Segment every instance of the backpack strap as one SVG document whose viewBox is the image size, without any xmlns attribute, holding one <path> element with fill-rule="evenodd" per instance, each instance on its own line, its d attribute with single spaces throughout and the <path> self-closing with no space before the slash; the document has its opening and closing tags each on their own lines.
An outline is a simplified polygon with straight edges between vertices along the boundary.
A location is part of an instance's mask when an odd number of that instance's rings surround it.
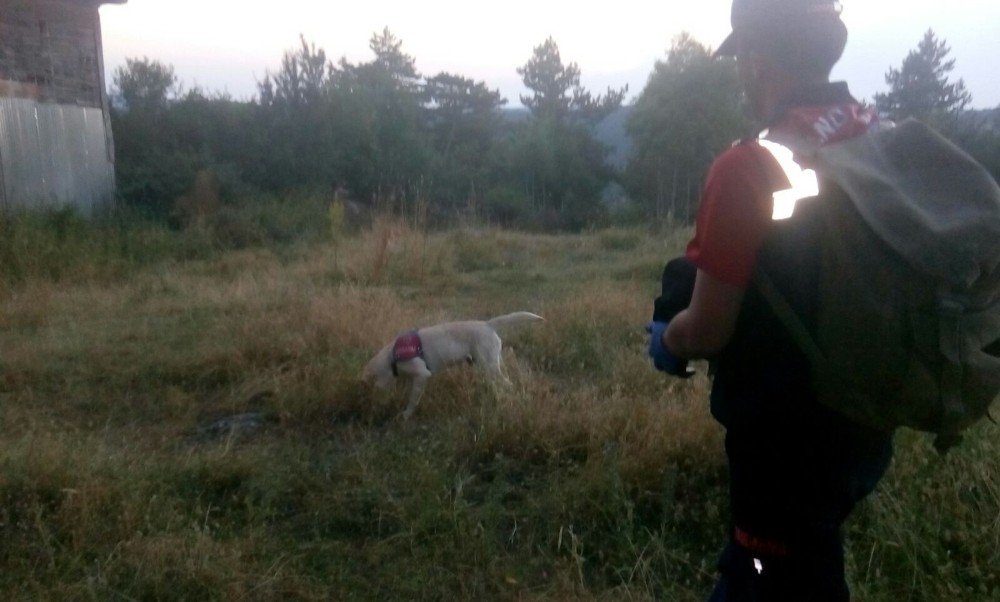
<svg viewBox="0 0 1000 602">
<path fill-rule="evenodd" d="M 769 305 L 789 332 L 814 369 L 819 373 L 826 365 L 826 359 L 822 351 L 800 318 L 763 269 L 758 268 L 754 273 L 753 282 Z"/>
<path fill-rule="evenodd" d="M 934 439 L 934 447 L 942 454 L 962 441 L 962 436 L 954 432 L 954 425 L 962 423 L 967 413 L 962 402 L 962 386 L 963 378 L 961 321 L 963 309 L 960 304 L 943 300 L 938 307 L 940 340 L 941 349 L 946 358 L 940 376 L 940 390 L 943 412 L 941 419 L 941 430 Z M 788 330 L 796 344 L 805 355 L 816 373 L 822 374 L 826 364 L 825 355 L 800 318 L 764 270 L 758 268 L 752 281 L 781 322 Z"/>
<path fill-rule="evenodd" d="M 955 428 L 967 415 L 962 400 L 962 386 L 964 374 L 963 365 L 963 341 L 961 321 L 964 313 L 963 305 L 957 301 L 944 297 L 939 301 L 938 308 L 939 334 L 940 348 L 945 360 L 941 369 L 940 382 L 940 392 L 942 404 L 941 428 L 942 432 L 935 440 L 934 445 L 942 453 L 961 441 L 961 435 L 954 434 Z"/>
</svg>

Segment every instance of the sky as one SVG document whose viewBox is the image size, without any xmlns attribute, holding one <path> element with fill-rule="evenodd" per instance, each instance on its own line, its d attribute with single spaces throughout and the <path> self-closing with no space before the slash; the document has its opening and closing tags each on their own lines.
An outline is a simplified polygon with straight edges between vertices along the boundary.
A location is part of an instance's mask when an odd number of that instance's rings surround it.
<svg viewBox="0 0 1000 602">
<path fill-rule="evenodd" d="M 387 27 L 403 42 L 403 51 L 415 58 L 418 71 L 427 76 L 446 71 L 487 82 L 515 106 L 526 91 L 514 69 L 528 61 L 534 48 L 550 36 L 558 43 L 564 63 L 575 62 L 581 68 L 583 85 L 595 93 L 628 84 L 630 99 L 640 93 L 657 59 L 662 59 L 674 38 L 685 30 L 707 46 L 718 47 L 729 31 L 729 0 L 620 0 L 602 3 L 558 0 L 510 0 L 488 3 L 475 0 L 288 0 L 265 2 L 257 0 L 130 0 L 125 5 L 105 5 L 101 9 L 107 78 L 129 57 L 148 57 L 172 65 L 183 86 L 226 92 L 238 98 L 250 98 L 267 71 L 276 71 L 283 53 L 297 46 L 300 33 L 332 57 L 358 63 L 372 58 L 367 44 L 373 33 Z M 995 64 L 1000 58 L 1000 1 L 986 0 L 843 0 L 843 16 L 850 33 L 847 51 L 832 76 L 849 81 L 856 96 L 868 99 L 887 88 L 883 77 L 890 66 L 898 68 L 929 27 L 951 47 L 955 66 L 951 79 L 962 78 L 973 97 L 972 108 L 1000 107 L 1000 83 Z"/>
</svg>

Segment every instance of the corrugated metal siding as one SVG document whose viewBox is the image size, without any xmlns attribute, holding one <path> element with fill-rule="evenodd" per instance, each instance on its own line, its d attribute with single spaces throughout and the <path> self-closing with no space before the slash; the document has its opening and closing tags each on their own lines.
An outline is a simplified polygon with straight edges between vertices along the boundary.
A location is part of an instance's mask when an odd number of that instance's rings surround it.
<svg viewBox="0 0 1000 602">
<path fill-rule="evenodd" d="M 8 209 L 76 206 L 84 215 L 94 215 L 109 207 L 113 200 L 114 184 L 114 168 L 108 152 L 104 115 L 101 109 L 41 103 L 24 99 L 0 98 L 0 164 L 4 207 Z"/>
</svg>

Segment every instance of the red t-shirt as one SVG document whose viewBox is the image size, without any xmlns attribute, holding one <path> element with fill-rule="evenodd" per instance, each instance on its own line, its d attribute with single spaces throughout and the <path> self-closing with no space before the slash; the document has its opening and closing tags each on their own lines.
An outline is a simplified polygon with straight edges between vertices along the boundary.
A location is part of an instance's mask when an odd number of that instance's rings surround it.
<svg viewBox="0 0 1000 602">
<path fill-rule="evenodd" d="M 767 234 L 773 213 L 773 193 L 789 186 L 787 177 L 773 156 L 755 140 L 736 144 L 716 159 L 709 172 L 697 215 L 695 235 L 688 245 L 686 255 L 698 268 L 727 283 L 742 287 L 748 284 L 755 268 L 757 252 Z"/>
<path fill-rule="evenodd" d="M 773 193 L 791 186 L 774 156 L 754 140 L 736 144 L 717 158 L 710 169 L 696 218 L 696 234 L 688 245 L 686 255 L 698 268 L 727 283 L 741 287 L 748 286 L 755 268 L 758 251 L 769 231 L 773 213 Z M 878 124 L 875 114 L 854 102 L 833 105 L 799 108 L 788 112 L 783 120 L 770 130 L 776 139 L 797 140 L 805 147 L 815 148 L 861 135 Z"/>
</svg>

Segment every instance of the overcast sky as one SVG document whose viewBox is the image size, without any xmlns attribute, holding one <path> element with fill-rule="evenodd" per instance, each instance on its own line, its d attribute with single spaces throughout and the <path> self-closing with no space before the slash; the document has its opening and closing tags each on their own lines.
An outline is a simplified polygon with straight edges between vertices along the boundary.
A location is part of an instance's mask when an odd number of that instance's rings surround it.
<svg viewBox="0 0 1000 602">
<path fill-rule="evenodd" d="M 299 33 L 326 50 L 329 57 L 357 62 L 371 59 L 368 43 L 372 33 L 386 26 L 403 42 L 403 51 L 415 57 L 418 70 L 427 76 L 446 71 L 485 81 L 515 104 L 525 91 L 515 71 L 548 35 L 559 44 L 564 62 L 574 61 L 581 67 L 583 84 L 595 92 L 628 84 L 630 99 L 641 91 L 656 59 L 663 57 L 673 37 L 685 30 L 706 45 L 717 47 L 729 31 L 729 0 L 621 0 L 601 3 L 557 0 L 511 0 L 487 3 L 474 0 L 284 0 L 280 2 L 252 0 L 131 0 L 125 4 L 101 7 L 106 65 L 109 76 L 128 57 L 147 56 L 173 65 L 182 83 L 249 99 L 267 70 L 275 70 L 284 51 L 297 46 Z M 977 109 L 1000 106 L 1000 84 L 996 64 L 1000 59 L 1000 2 L 993 0 L 844 0 L 844 18 L 851 35 L 847 51 L 833 76 L 850 81 L 856 95 L 866 98 L 886 89 L 883 76 L 890 66 L 898 67 L 929 27 L 949 43 L 956 66 L 952 79 L 962 77 Z"/>
</svg>

